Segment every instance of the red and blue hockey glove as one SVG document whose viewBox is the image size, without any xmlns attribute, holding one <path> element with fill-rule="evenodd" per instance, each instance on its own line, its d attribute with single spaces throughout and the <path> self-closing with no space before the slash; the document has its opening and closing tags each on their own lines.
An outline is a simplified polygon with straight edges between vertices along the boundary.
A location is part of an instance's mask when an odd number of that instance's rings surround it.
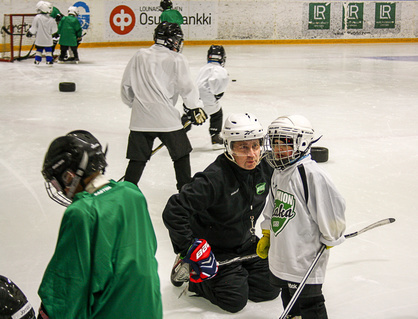
<svg viewBox="0 0 418 319">
<path fill-rule="evenodd" d="M 213 253 L 211 252 L 211 248 L 207 241 L 203 239 L 195 239 L 194 243 L 192 244 L 183 260 L 185 262 L 191 265 L 192 270 L 190 273 L 190 281 L 197 283 L 213 278 L 217 274 L 218 268 L 218 264 Z"/>
</svg>

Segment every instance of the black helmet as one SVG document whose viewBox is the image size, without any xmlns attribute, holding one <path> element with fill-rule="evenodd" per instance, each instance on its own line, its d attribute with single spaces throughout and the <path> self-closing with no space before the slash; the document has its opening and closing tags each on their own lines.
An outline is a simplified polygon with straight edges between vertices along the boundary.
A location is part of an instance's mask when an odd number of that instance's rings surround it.
<svg viewBox="0 0 418 319">
<path fill-rule="evenodd" d="M 164 21 L 157 26 L 154 32 L 154 43 L 163 45 L 171 50 L 178 52 L 181 52 L 183 44 L 183 33 L 179 25 L 175 23 L 171 23 L 166 21 Z"/>
<path fill-rule="evenodd" d="M 163 10 L 171 9 L 173 4 L 172 5 L 172 1 L 168 0 L 161 0 L 160 5 L 161 6 Z"/>
<path fill-rule="evenodd" d="M 35 312 L 32 306 L 31 306 L 23 292 L 9 279 L 5 277 L 0 275 L 0 319 L 35 319 L 36 317 Z"/>
<path fill-rule="evenodd" d="M 107 165 L 101 145 L 97 139 L 90 133 L 86 131 L 78 130 L 69 133 L 65 136 L 59 137 L 52 142 L 45 156 L 42 173 L 46 181 L 46 189 L 51 199 L 64 206 L 68 206 L 72 201 L 76 189 L 82 180 L 96 172 L 103 172 Z"/>
<path fill-rule="evenodd" d="M 211 45 L 209 49 L 207 54 L 207 58 L 208 62 L 218 62 L 223 66 L 224 66 L 226 59 L 226 55 L 224 47 L 221 45 Z"/>
</svg>

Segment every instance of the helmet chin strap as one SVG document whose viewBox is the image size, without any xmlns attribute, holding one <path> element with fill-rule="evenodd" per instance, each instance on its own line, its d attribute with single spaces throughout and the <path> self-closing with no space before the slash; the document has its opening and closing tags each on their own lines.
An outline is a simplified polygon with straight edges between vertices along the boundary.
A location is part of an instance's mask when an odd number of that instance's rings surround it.
<svg viewBox="0 0 418 319">
<path fill-rule="evenodd" d="M 84 174 L 88 164 L 88 156 L 87 152 L 84 152 L 78 168 L 67 193 L 66 196 L 71 199 L 74 197 L 76 189 L 80 182 Z"/>
</svg>

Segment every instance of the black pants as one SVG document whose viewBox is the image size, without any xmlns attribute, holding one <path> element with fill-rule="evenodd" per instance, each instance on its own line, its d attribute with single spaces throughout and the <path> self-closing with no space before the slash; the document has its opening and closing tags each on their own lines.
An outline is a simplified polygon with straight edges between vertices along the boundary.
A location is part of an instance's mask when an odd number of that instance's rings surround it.
<svg viewBox="0 0 418 319">
<path fill-rule="evenodd" d="M 220 110 L 210 116 L 210 121 L 209 132 L 211 136 L 215 135 L 220 133 L 222 129 L 223 119 L 223 114 L 222 107 Z"/>
<path fill-rule="evenodd" d="M 130 160 L 125 173 L 125 180 L 136 184 L 138 183 L 145 167 L 146 163 L 150 158 L 152 154 L 153 143 L 156 138 L 159 138 L 163 144 L 167 147 L 174 166 L 177 183 L 176 186 L 179 191 L 182 186 L 190 182 L 191 178 L 190 153 L 193 150 L 184 128 L 180 130 L 171 132 L 141 132 L 131 131 L 129 136 L 127 152 L 127 158 Z"/>
<path fill-rule="evenodd" d="M 59 60 L 61 60 L 61 61 L 65 59 L 67 52 L 69 48 L 72 50 L 74 57 L 74 59 L 78 59 L 78 51 L 77 46 L 68 46 L 60 45 L 60 53 Z"/>
<path fill-rule="evenodd" d="M 302 290 L 296 302 L 290 311 L 289 314 L 293 316 L 302 316 L 303 319 L 326 319 L 328 318 L 325 305 L 325 300 L 322 291 L 322 284 L 306 284 Z M 275 276 L 270 271 L 270 280 L 272 285 L 281 289 L 282 291 L 281 296 L 283 307 L 286 308 L 298 287 L 298 283 L 289 282 L 281 279 Z"/>
<path fill-rule="evenodd" d="M 280 289 L 272 286 L 269 281 L 269 270 L 267 260 L 257 258 L 246 262 L 229 264 L 231 265 L 220 266 L 217 275 L 212 279 L 199 283 L 189 283 L 189 290 L 207 299 L 224 310 L 235 313 L 241 310 L 246 306 L 248 299 L 255 302 L 261 302 L 275 299 L 279 295 Z"/>
</svg>

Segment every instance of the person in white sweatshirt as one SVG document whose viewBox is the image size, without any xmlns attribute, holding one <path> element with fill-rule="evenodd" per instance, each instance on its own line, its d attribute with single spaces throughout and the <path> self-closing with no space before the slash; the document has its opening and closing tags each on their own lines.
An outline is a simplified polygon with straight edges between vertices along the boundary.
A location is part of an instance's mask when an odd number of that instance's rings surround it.
<svg viewBox="0 0 418 319">
<path fill-rule="evenodd" d="M 34 64 L 38 65 L 41 61 L 43 52 L 45 49 L 46 63 L 48 65 L 53 65 L 53 60 L 52 51 L 53 43 L 52 34 L 57 33 L 57 25 L 55 19 L 50 16 L 51 11 L 52 12 L 53 7 L 50 2 L 44 1 L 39 1 L 36 6 L 36 9 L 38 13 L 34 18 L 32 25 L 25 36 L 29 37 L 36 36 L 35 41 L 36 52 Z"/>
<path fill-rule="evenodd" d="M 288 305 L 292 297 L 322 245 L 330 248 L 342 243 L 345 238 L 343 234 L 346 228 L 345 217 L 345 201 L 329 177 L 310 156 L 310 149 L 314 141 L 314 131 L 310 122 L 302 115 L 281 116 L 271 123 L 265 140 L 266 160 L 275 169 L 272 176 L 270 193 L 263 212 L 264 220 L 261 224 L 263 236 L 258 244 L 257 253 L 260 257 L 269 259 L 270 280 L 273 285 L 282 288 L 281 296 L 284 309 Z M 322 288 L 329 256 L 329 249 L 327 249 L 310 275 L 297 301 L 290 311 L 289 318 L 328 318 Z"/>
</svg>

